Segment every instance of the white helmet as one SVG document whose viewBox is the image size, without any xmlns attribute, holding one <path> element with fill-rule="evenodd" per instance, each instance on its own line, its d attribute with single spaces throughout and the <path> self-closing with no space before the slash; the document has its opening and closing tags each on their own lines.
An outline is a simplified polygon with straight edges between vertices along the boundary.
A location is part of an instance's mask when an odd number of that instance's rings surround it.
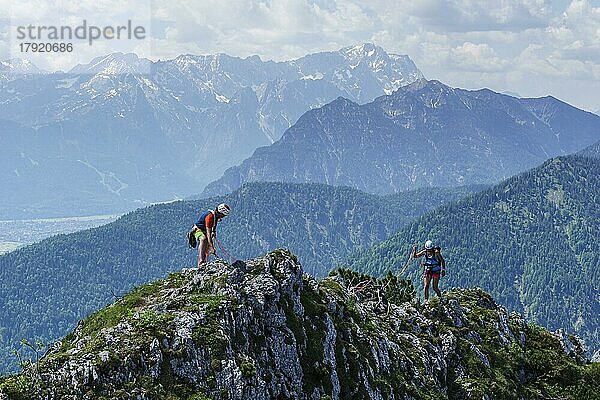
<svg viewBox="0 0 600 400">
<path fill-rule="evenodd" d="M 427 240 L 425 243 L 425 249 L 429 250 L 432 249 L 433 249 L 434 245 L 432 241 L 431 240 Z"/>
<path fill-rule="evenodd" d="M 227 216 L 230 212 L 230 207 L 229 205 L 225 203 L 222 203 L 217 206 L 217 211 L 223 215 L 223 216 Z"/>
</svg>

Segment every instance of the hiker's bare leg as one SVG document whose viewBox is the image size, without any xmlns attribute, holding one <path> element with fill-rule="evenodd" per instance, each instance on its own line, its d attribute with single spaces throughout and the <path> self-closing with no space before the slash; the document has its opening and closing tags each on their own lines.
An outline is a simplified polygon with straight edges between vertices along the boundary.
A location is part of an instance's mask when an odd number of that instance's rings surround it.
<svg viewBox="0 0 600 400">
<path fill-rule="evenodd" d="M 425 274 L 424 277 L 424 296 L 425 300 L 428 300 L 429 296 L 429 286 L 431 279 L 431 275 L 427 274 Z"/>
<path fill-rule="evenodd" d="M 202 265 L 206 263 L 208 251 L 208 241 L 206 237 L 204 236 L 203 235 L 198 246 L 198 269 Z"/>
<path fill-rule="evenodd" d="M 438 287 L 439 279 L 441 279 L 437 277 L 433 277 L 432 280 L 432 284 L 433 289 L 440 298 L 442 294 L 440 290 Z"/>
</svg>

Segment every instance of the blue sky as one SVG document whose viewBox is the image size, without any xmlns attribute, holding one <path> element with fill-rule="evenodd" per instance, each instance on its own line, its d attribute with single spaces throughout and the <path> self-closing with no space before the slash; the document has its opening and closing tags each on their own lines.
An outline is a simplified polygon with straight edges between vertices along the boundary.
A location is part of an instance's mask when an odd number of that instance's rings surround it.
<svg viewBox="0 0 600 400">
<path fill-rule="evenodd" d="M 529 96 L 552 95 L 579 107 L 593 111 L 600 110 L 600 0 L 565 0 L 555 1 L 533 0 L 420 0 L 362 0 L 208 0 L 138 1 L 126 3 L 114 0 L 76 1 L 52 1 L 26 0 L 15 2 L 0 0 L 0 10 L 7 10 L 4 21 L 12 25 L 45 19 L 74 21 L 84 16 L 89 20 L 120 21 L 128 17 L 148 24 L 151 39 L 133 48 L 140 56 L 156 59 L 172 58 L 182 53 L 204 54 L 219 52 L 245 57 L 256 53 L 264 59 L 283 60 L 299 57 L 310 52 L 333 50 L 361 42 L 372 42 L 393 53 L 409 55 L 428 79 L 437 79 L 449 85 L 471 89 L 487 87 L 497 91 Z M 32 60 L 46 69 L 65 69 L 101 53 L 114 51 L 110 43 L 102 43 L 92 49 L 82 49 L 75 59 L 65 56 Z M 0 60 L 16 55 L 7 35 L 0 37 Z"/>
</svg>

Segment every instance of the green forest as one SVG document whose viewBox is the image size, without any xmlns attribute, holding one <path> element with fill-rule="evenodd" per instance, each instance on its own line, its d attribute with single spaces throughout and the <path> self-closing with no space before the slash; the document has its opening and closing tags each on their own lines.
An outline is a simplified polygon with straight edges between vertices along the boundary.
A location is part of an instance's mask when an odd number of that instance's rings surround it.
<svg viewBox="0 0 600 400">
<path fill-rule="evenodd" d="M 554 329 L 561 327 L 579 333 L 593 349 L 599 346 L 599 322 L 600 309 L 598 288 L 600 281 L 597 271 L 600 259 L 600 160 L 586 157 L 568 156 L 549 160 L 542 166 L 490 188 L 439 208 L 422 216 L 402 229 L 391 238 L 367 251 L 350 258 L 349 267 L 381 276 L 389 269 L 397 272 L 406 261 L 412 244 L 417 243 L 422 247 L 425 240 L 430 239 L 442 247 L 442 252 L 447 264 L 447 276 L 440 281 L 442 290 L 452 287 L 480 287 L 493 294 L 499 303 L 525 314 L 529 321 Z M 422 287 L 420 265 L 413 260 L 407 274 Z"/>
</svg>

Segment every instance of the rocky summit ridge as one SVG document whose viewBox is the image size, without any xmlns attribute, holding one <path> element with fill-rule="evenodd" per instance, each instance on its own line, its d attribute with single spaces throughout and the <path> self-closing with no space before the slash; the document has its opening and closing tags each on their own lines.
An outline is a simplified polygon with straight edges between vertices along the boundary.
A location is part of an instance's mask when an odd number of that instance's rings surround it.
<svg viewBox="0 0 600 400">
<path fill-rule="evenodd" d="M 136 289 L 80 322 L 70 334 L 52 347 L 40 361 L 19 374 L 0 378 L 0 399 L 312 399 L 531 399 L 599 398 L 600 364 L 585 360 L 583 343 L 563 332 L 556 334 L 527 323 L 520 315 L 508 312 L 480 289 L 454 289 L 422 306 L 417 299 L 411 281 L 400 280 L 390 274 L 380 279 L 342 269 L 319 281 L 304 273 L 296 257 L 286 250 L 277 250 L 255 259 L 231 265 L 219 260 L 198 269 L 186 269 Z"/>
</svg>

